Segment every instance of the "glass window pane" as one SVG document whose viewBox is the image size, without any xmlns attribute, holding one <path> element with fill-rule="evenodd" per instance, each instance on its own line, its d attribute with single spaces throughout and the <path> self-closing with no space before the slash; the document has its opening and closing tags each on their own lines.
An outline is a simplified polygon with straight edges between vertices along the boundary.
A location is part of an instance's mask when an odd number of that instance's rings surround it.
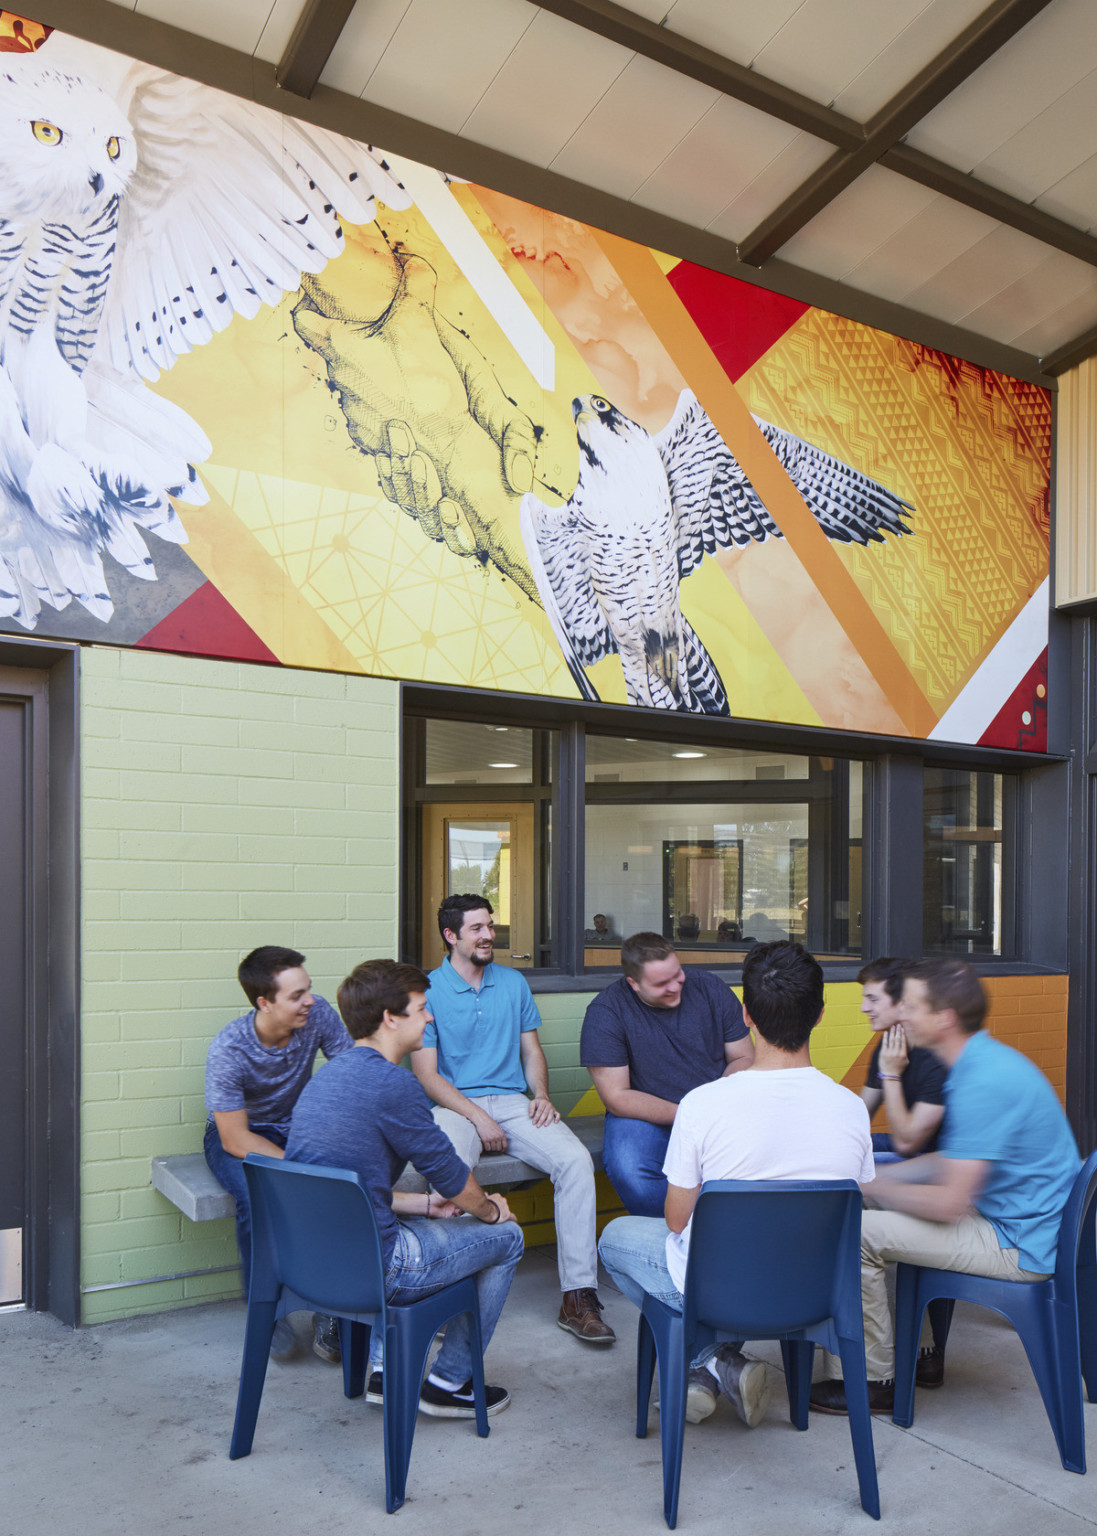
<svg viewBox="0 0 1097 1536">
<path fill-rule="evenodd" d="M 740 781 L 807 779 L 809 772 L 809 758 L 805 756 L 708 746 L 703 747 L 677 742 L 659 742 L 631 738 L 588 735 L 586 742 L 586 782 L 593 783 Z"/>
<path fill-rule="evenodd" d="M 428 720 L 426 724 L 425 783 L 429 785 L 482 785 L 531 784 L 533 780 L 533 730 L 462 721 Z"/>
<path fill-rule="evenodd" d="M 1004 782 L 1002 774 L 927 767 L 924 777 L 924 942 L 927 952 L 977 956 L 1003 955 L 1003 816 Z"/>
<path fill-rule="evenodd" d="M 489 901 L 494 912 L 497 944 L 503 949 L 510 946 L 511 900 L 511 822 L 468 817 L 460 822 L 449 821 L 446 828 L 446 894 L 465 894 L 482 895 Z"/>
<path fill-rule="evenodd" d="M 752 943 L 793 937 L 825 956 L 861 953 L 861 767 L 839 759 L 806 759 L 810 769 L 778 799 L 771 790 L 715 803 L 613 802 L 612 791 L 602 792 L 586 812 L 585 964 L 611 964 L 623 936 L 646 929 L 673 939 L 683 959 L 707 963 L 736 962 Z M 759 754 L 741 754 L 756 763 Z"/>
</svg>

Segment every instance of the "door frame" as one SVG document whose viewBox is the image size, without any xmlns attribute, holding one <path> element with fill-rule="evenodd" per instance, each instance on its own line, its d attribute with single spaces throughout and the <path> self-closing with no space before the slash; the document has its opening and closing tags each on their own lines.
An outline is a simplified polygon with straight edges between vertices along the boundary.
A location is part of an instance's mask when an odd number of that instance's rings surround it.
<svg viewBox="0 0 1097 1536">
<path fill-rule="evenodd" d="M 28 1228 L 24 1243 L 24 1303 L 28 1309 L 49 1311 L 71 1327 L 80 1322 L 79 929 L 79 647 L 0 635 L 0 691 L 6 699 L 22 703 L 27 710 L 29 745 L 25 760 L 28 817 L 27 840 L 27 1086 Z"/>
<path fill-rule="evenodd" d="M 468 801 L 455 795 L 451 800 L 425 803 L 422 808 L 422 828 L 420 846 L 420 876 L 423 906 L 421 933 L 422 965 L 428 970 L 441 963 L 445 953 L 436 925 L 437 902 L 433 899 L 437 889 L 432 883 L 440 878 L 445 887 L 445 830 L 451 821 L 466 817 L 510 821 L 514 826 L 510 869 L 511 951 L 515 948 L 514 931 L 516 924 L 525 936 L 517 942 L 528 944 L 528 965 L 518 964 L 511 952 L 499 956 L 515 969 L 532 969 L 536 962 L 535 929 L 535 877 L 534 840 L 535 806 L 527 800 L 503 798 L 490 802 Z"/>
</svg>

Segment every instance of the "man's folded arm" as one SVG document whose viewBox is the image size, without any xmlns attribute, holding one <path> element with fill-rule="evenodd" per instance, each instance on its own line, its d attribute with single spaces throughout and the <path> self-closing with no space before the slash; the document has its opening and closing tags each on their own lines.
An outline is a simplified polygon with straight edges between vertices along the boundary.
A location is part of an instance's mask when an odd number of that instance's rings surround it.
<svg viewBox="0 0 1097 1536">
<path fill-rule="evenodd" d="M 625 1066 L 589 1066 L 588 1070 L 598 1094 L 607 1110 L 616 1116 L 646 1121 L 653 1124 L 668 1125 L 674 1121 L 678 1105 L 674 1102 L 630 1088 L 630 1068 Z"/>
<path fill-rule="evenodd" d="M 223 1149 L 232 1156 L 243 1159 L 250 1153 L 255 1153 L 280 1158 L 285 1156 L 283 1148 L 250 1130 L 246 1108 L 230 1110 L 212 1110 L 213 1117 Z"/>
</svg>

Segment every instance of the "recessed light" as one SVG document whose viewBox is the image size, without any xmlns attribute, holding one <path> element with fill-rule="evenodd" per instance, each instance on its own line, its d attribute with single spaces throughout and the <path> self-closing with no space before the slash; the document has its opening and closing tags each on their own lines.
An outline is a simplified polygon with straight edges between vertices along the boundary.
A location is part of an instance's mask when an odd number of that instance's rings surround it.
<svg viewBox="0 0 1097 1536">
<path fill-rule="evenodd" d="M 703 758 L 707 754 L 699 751 L 677 751 L 672 753 L 672 757 L 680 759 L 692 759 Z"/>
<path fill-rule="evenodd" d="M 494 730 L 499 733 L 506 733 L 509 728 L 503 727 L 495 727 Z"/>
<path fill-rule="evenodd" d="M 514 768 L 518 766 L 518 764 L 514 762 L 491 762 L 488 766 L 492 768 Z"/>
</svg>

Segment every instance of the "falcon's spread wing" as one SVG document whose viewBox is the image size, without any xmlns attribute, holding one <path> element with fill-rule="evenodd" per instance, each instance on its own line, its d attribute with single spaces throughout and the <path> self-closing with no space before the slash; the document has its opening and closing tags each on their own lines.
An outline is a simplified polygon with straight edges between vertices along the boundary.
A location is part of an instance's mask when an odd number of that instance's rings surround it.
<svg viewBox="0 0 1097 1536">
<path fill-rule="evenodd" d="M 576 497 L 557 509 L 550 508 L 528 491 L 521 501 L 520 526 L 534 579 L 568 667 L 583 697 L 594 702 L 600 698 L 583 669 L 618 649 L 591 585 L 585 534 L 580 530 L 574 509 Z"/>
<path fill-rule="evenodd" d="M 323 129 L 283 116 L 280 137 L 275 140 L 269 111 L 182 78 L 141 66 L 134 73 L 128 110 L 137 147 L 137 167 L 121 205 L 113 272 L 98 344 L 114 368 L 153 381 L 180 356 L 227 326 L 235 312 L 250 317 L 299 286 L 303 272 L 317 273 L 344 248 L 339 216 L 358 224 L 372 221 L 377 197 L 393 208 L 408 208 L 411 199 L 377 152 Z"/>
<path fill-rule="evenodd" d="M 654 439 L 665 467 L 678 530 L 678 559 L 681 576 L 689 575 L 706 553 L 782 535 L 745 473 L 690 390 L 681 392 L 674 417 Z M 900 535 L 911 532 L 903 520 L 914 509 L 902 498 L 830 455 L 758 417 L 753 418 L 827 536 L 845 542 L 882 541 L 885 533 Z"/>
</svg>

